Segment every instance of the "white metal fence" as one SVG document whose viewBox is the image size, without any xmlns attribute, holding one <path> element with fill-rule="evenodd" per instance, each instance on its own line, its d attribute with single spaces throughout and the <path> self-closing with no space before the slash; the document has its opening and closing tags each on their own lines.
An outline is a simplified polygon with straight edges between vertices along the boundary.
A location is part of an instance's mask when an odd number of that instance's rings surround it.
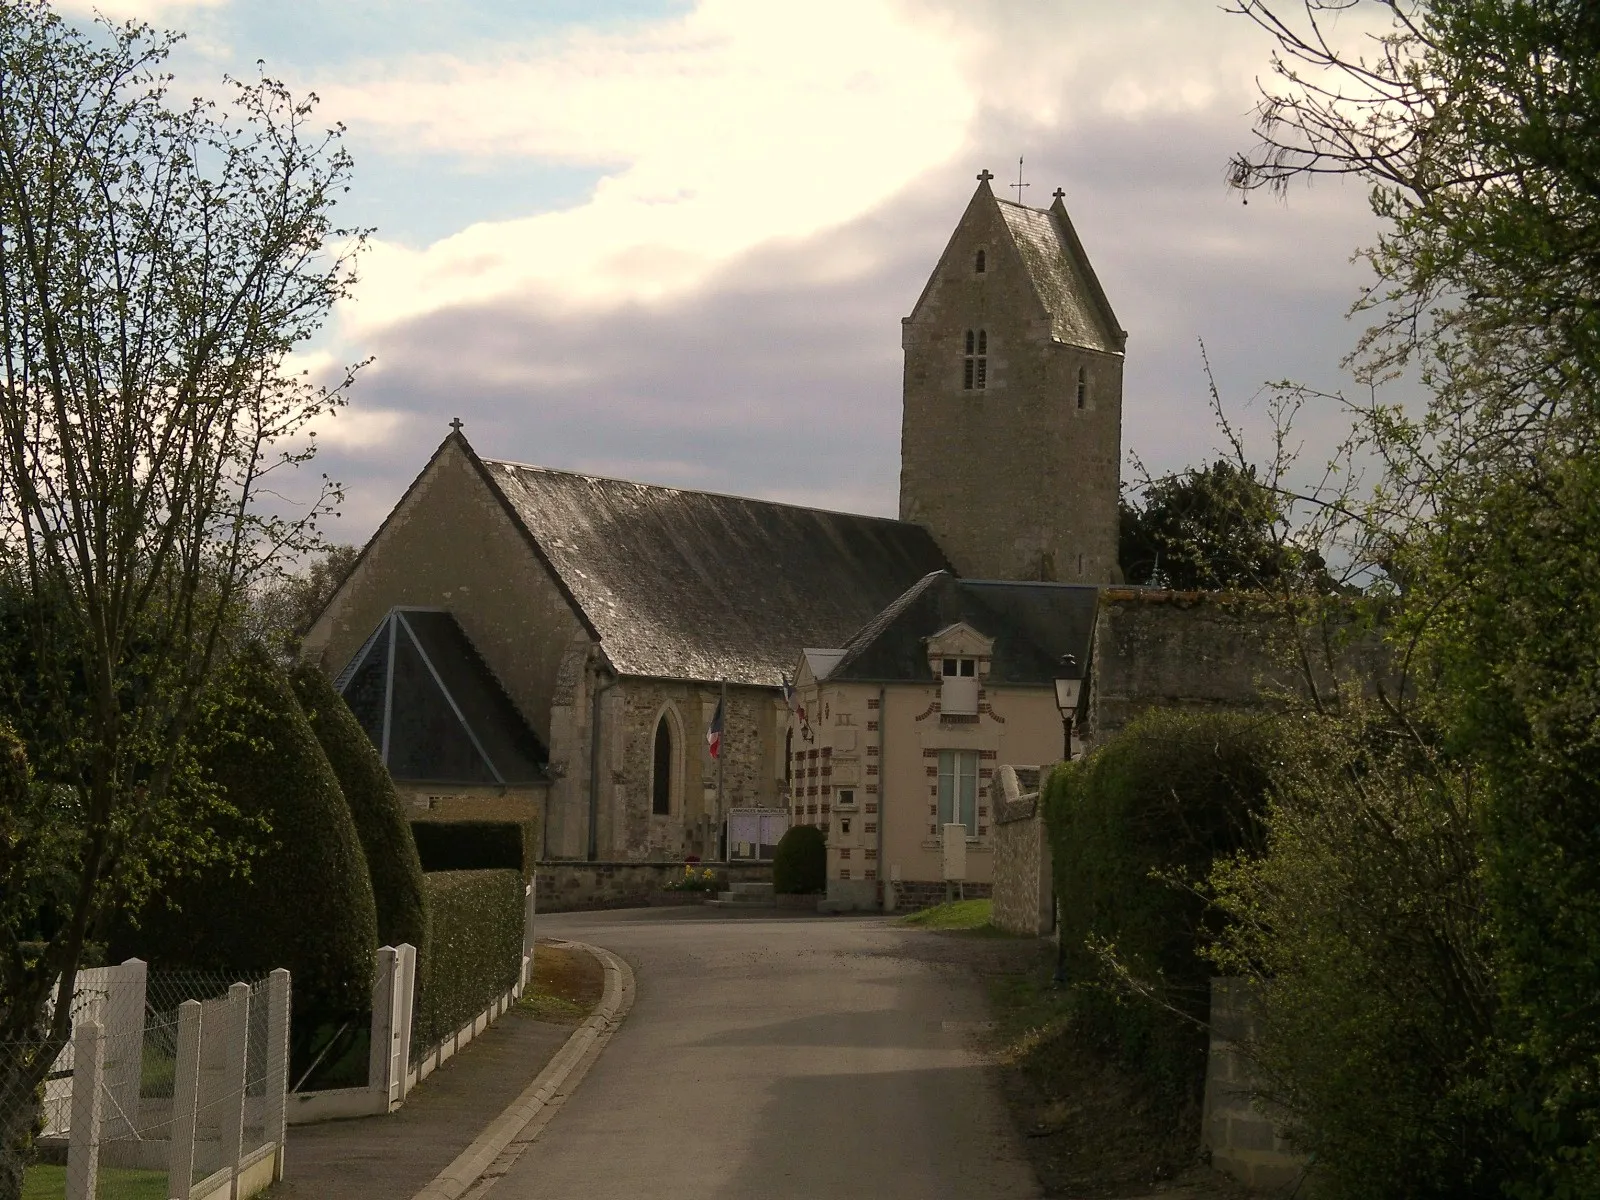
<svg viewBox="0 0 1600 1200">
<path fill-rule="evenodd" d="M 66 1200 L 109 1200 L 160 1192 L 171 1200 L 251 1196 L 282 1176 L 289 1041 L 290 976 L 282 969 L 257 982 L 227 985 L 214 977 L 153 975 L 142 961 L 132 960 L 119 966 L 82 972 L 74 995 L 72 1039 L 57 1058 L 46 1081 L 39 1163 L 30 1168 L 29 1194 L 62 1196 Z M 0 1047 L 0 1052 L 25 1053 L 25 1047 Z"/>
</svg>

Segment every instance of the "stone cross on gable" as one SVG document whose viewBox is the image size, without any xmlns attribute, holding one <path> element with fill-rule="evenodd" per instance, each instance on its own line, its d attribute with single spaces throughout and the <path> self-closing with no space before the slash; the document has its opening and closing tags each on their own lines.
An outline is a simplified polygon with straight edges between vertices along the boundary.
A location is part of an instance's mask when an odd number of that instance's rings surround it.
<svg viewBox="0 0 1600 1200">
<path fill-rule="evenodd" d="M 1058 187 L 1052 194 L 1054 199 L 1060 202 L 1064 197 L 1064 190 Z"/>
<path fill-rule="evenodd" d="M 976 178 L 981 182 L 986 183 L 994 178 L 993 173 L 985 169 L 980 172 Z"/>
<path fill-rule="evenodd" d="M 463 422 L 458 418 L 454 418 L 449 424 L 453 432 L 459 433 L 463 427 Z"/>
</svg>

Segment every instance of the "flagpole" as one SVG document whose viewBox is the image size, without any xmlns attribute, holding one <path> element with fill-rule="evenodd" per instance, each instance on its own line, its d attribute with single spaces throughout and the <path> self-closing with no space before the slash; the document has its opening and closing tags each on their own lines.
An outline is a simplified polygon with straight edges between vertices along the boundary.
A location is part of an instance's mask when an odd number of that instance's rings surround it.
<svg viewBox="0 0 1600 1200">
<path fill-rule="evenodd" d="M 721 844 L 724 832 L 720 826 L 725 819 L 724 796 L 724 763 L 727 751 L 728 730 L 727 685 L 725 675 L 720 682 L 719 710 L 722 717 L 722 727 L 717 758 L 717 813 L 719 828 L 714 834 L 717 838 L 722 858 L 726 859 L 726 848 Z"/>
</svg>

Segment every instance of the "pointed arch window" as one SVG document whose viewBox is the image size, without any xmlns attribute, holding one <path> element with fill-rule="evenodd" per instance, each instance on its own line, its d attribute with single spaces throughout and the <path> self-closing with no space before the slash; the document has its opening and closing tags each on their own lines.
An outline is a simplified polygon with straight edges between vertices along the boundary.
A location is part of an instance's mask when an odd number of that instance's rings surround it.
<svg viewBox="0 0 1600 1200">
<path fill-rule="evenodd" d="M 1086 403 L 1088 395 L 1088 380 L 1086 368 L 1080 366 L 1077 371 L 1076 390 L 1076 407 L 1081 410 L 1086 408 Z"/>
<path fill-rule="evenodd" d="M 668 713 L 663 713 L 659 719 L 655 730 L 652 763 L 652 813 L 656 815 L 670 815 L 672 808 L 672 789 L 673 766 L 675 757 L 672 726 Z"/>
<path fill-rule="evenodd" d="M 980 249 L 976 252 L 975 261 L 975 274 L 983 274 L 986 272 L 986 250 Z"/>
<path fill-rule="evenodd" d="M 984 329 L 972 330 L 968 329 L 965 336 L 965 351 L 963 373 L 963 390 L 982 390 L 986 389 L 987 373 L 987 335 Z"/>
</svg>

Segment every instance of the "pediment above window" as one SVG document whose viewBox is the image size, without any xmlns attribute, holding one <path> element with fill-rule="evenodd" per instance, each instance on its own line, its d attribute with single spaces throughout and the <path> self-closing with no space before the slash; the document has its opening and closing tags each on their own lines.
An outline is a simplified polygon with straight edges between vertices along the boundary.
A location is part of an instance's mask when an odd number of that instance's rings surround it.
<svg viewBox="0 0 1600 1200">
<path fill-rule="evenodd" d="M 957 657 L 990 658 L 995 639 L 987 637 L 964 622 L 957 622 L 939 631 L 926 639 L 930 659 L 952 656 Z"/>
</svg>

